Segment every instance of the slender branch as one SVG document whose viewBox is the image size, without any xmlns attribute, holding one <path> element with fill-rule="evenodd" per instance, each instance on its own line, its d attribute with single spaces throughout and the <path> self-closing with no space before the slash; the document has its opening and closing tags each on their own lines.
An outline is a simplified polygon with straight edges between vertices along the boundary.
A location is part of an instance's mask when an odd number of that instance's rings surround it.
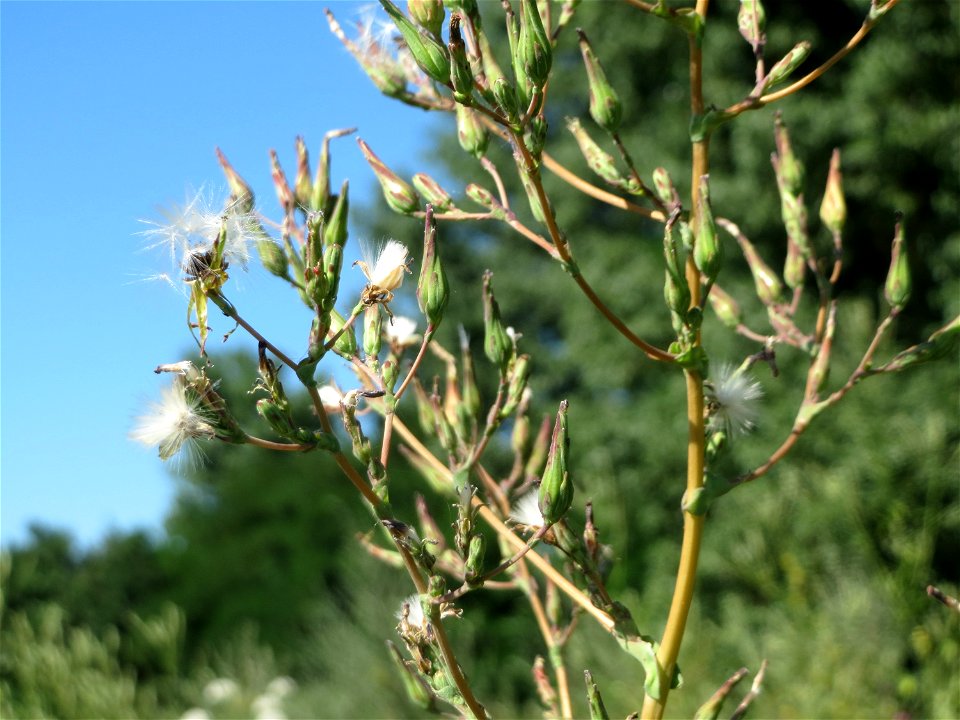
<svg viewBox="0 0 960 720">
<path fill-rule="evenodd" d="M 213 292 L 209 295 L 225 314 L 236 322 L 274 354 L 282 362 L 296 372 L 299 367 L 299 363 L 295 362 L 271 343 L 245 320 L 236 310 L 234 307 L 222 294 Z"/>
<path fill-rule="evenodd" d="M 361 302 L 356 305 L 350 315 L 338 331 L 331 336 L 324 345 L 324 350 L 328 351 L 333 348 L 340 336 L 353 325 L 357 317 L 363 312 L 365 305 Z"/>
<path fill-rule="evenodd" d="M 426 350 L 436 329 L 429 323 L 424 333 L 423 341 L 416 357 L 406 377 L 398 390 L 394 393 L 394 397 L 399 400 L 414 377 L 425 355 Z"/>
<path fill-rule="evenodd" d="M 692 602 L 703 531 L 704 516 L 683 511 L 683 535 L 675 587 L 667 621 L 657 655 L 660 677 L 658 698 L 647 694 L 640 714 L 645 720 L 662 718 Z M 703 380 L 697 372 L 688 369 L 685 374 L 686 385 L 688 434 L 686 496 L 703 487 L 705 453 L 704 401 Z M 709 134 L 692 145 L 692 186 L 693 230 L 696 238 L 700 220 L 699 203 L 700 178 L 709 173 Z M 704 112 L 702 81 L 702 51 L 699 37 L 689 35 L 691 113 L 694 118 Z M 686 274 L 691 293 L 691 307 L 699 306 L 701 291 L 700 274 L 691 256 L 687 261 Z M 705 21 L 709 0 L 697 0 L 696 11 Z M 700 336 L 698 331 L 694 343 L 700 345 Z"/>
<path fill-rule="evenodd" d="M 758 97 L 749 97 L 723 111 L 723 115 L 733 117 L 745 111 L 758 109 L 792 94 L 805 87 L 820 77 L 835 64 L 841 60 L 853 50 L 869 33 L 877 23 L 879 18 L 872 20 L 868 18 L 846 44 L 829 59 L 820 66 L 792 84 L 775 92 Z M 900 0 L 887 0 L 887 10 L 892 9 Z"/>
<path fill-rule="evenodd" d="M 667 218 L 663 213 L 645 208 L 588 182 L 571 171 L 546 152 L 542 154 L 543 165 L 558 177 L 583 193 L 617 208 L 646 217 L 663 223 Z"/>
<path fill-rule="evenodd" d="M 313 449 L 313 446 L 309 445 L 294 443 L 283 443 L 272 441 L 249 435 L 246 435 L 246 443 L 262 448 L 276 451 L 297 452 L 304 452 Z"/>
</svg>

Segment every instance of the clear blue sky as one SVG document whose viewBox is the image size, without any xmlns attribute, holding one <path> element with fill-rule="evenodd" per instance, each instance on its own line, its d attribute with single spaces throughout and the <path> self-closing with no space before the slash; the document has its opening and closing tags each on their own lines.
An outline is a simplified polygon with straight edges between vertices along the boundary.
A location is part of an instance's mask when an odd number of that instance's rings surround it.
<svg viewBox="0 0 960 720">
<path fill-rule="evenodd" d="M 159 528 L 175 493 L 174 480 L 153 452 L 126 439 L 133 420 L 168 380 L 151 373 L 158 363 L 179 360 L 190 347 L 183 299 L 165 284 L 141 279 L 167 269 L 159 255 L 141 252 L 141 218 L 157 217 L 156 207 L 182 201 L 188 188 L 226 188 L 213 148 L 219 146 L 258 193 L 258 204 L 268 215 L 277 216 L 267 150 L 276 148 L 289 175 L 295 171 L 294 138 L 303 134 L 314 160 L 326 130 L 353 126 L 389 164 L 416 172 L 430 117 L 382 97 L 328 29 L 321 4 L 276 2 L 84 3 L 3 2 L 0 6 L 0 120 L 2 136 L 0 191 L 0 291 L 2 384 L 0 388 L 0 542 L 5 546 L 24 540 L 31 521 L 66 529 L 87 547 L 112 529 Z M 371 175 L 353 139 L 334 143 L 332 181 L 349 178 L 354 209 L 379 201 Z M 264 274 L 251 273 L 235 300 L 254 321 L 292 306 L 289 292 Z M 305 318 L 295 316 L 275 335 L 280 346 L 301 347 Z M 329 2 L 342 23 L 359 13 L 360 3 Z"/>
</svg>

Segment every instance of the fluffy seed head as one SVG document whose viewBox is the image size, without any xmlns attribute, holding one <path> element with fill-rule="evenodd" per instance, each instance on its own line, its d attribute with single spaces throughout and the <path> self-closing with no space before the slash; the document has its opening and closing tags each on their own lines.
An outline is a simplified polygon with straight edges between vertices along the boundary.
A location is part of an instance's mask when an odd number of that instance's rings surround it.
<svg viewBox="0 0 960 720">
<path fill-rule="evenodd" d="M 370 284 L 386 291 L 393 291 L 401 286 L 408 261 L 408 255 L 407 248 L 398 241 L 391 239 L 381 246 L 375 246 L 366 242 L 361 243 L 362 260 L 357 262 Z"/>
<path fill-rule="evenodd" d="M 519 524 L 535 528 L 541 527 L 545 524 L 543 516 L 539 507 L 538 492 L 535 490 L 529 492 L 517 500 L 511 509 L 510 515 L 510 519 Z"/>
<path fill-rule="evenodd" d="M 168 460 L 185 447 L 188 459 L 196 449 L 193 441 L 200 439 L 213 439 L 216 433 L 213 427 L 199 412 L 200 399 L 188 392 L 188 385 L 178 376 L 172 385 L 162 390 L 160 402 L 151 404 L 149 412 L 138 418 L 136 425 L 129 435 L 132 439 L 145 445 L 158 448 L 161 460 Z"/>
<path fill-rule="evenodd" d="M 705 384 L 708 400 L 708 429 L 712 432 L 725 431 L 728 436 L 746 433 L 755 426 L 758 413 L 756 402 L 763 394 L 761 386 L 750 376 L 731 365 L 725 364 L 719 367 L 715 377 Z"/>
</svg>

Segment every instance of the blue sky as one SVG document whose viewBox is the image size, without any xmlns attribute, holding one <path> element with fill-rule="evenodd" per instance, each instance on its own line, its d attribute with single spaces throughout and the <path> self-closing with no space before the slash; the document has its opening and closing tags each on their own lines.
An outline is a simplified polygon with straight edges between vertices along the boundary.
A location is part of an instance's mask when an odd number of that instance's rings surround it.
<svg viewBox="0 0 960 720">
<path fill-rule="evenodd" d="M 68 530 L 86 547 L 111 529 L 159 528 L 174 495 L 174 480 L 154 453 L 126 439 L 133 421 L 167 381 L 151 373 L 157 363 L 176 361 L 189 349 L 184 300 L 167 285 L 143 279 L 167 269 L 160 254 L 142 252 L 141 219 L 158 217 L 156 207 L 183 201 L 189 188 L 226 188 L 213 148 L 219 146 L 258 193 L 258 205 L 268 216 L 277 216 L 267 150 L 275 147 L 289 175 L 295 171 L 294 139 L 303 134 L 314 160 L 326 130 L 354 126 L 388 164 L 415 172 L 431 118 L 381 96 L 327 28 L 322 4 L 277 2 L 47 3 L 7 1 L 0 4 L 0 132 L 3 136 L 0 163 L 0 365 L 0 544 L 24 541 L 31 521 Z M 356 143 L 347 137 L 333 144 L 332 183 L 350 178 L 353 210 L 380 200 Z M 290 292 L 263 273 L 242 277 L 243 293 L 232 297 L 254 323 L 292 305 Z M 271 337 L 282 347 L 301 347 L 306 319 L 295 315 Z M 361 3 L 329 2 L 342 23 L 359 12 Z"/>
</svg>

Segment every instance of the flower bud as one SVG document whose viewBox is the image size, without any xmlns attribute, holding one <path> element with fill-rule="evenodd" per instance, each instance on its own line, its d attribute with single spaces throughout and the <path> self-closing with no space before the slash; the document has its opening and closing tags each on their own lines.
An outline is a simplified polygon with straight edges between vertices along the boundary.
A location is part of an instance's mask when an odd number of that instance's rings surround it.
<svg viewBox="0 0 960 720">
<path fill-rule="evenodd" d="M 548 124 L 543 114 L 538 114 L 531 119 L 524 131 L 524 143 L 538 164 L 539 163 L 545 143 Z"/>
<path fill-rule="evenodd" d="M 376 156 L 365 142 L 358 138 L 358 142 L 367 160 L 381 185 L 385 200 L 392 210 L 400 214 L 410 214 L 418 210 L 420 200 L 415 190 L 392 171 Z"/>
<path fill-rule="evenodd" d="M 231 192 L 231 203 L 235 204 L 236 211 L 240 214 L 246 214 L 252 212 L 254 207 L 254 194 L 252 189 L 234 169 L 220 149 L 216 147 L 216 154 L 219 162 L 226 176 Z"/>
<path fill-rule="evenodd" d="M 310 175 L 309 158 L 305 142 L 301 136 L 297 136 L 295 144 L 298 162 L 298 168 L 294 188 L 294 193 L 297 204 L 301 207 L 309 208 L 312 198 L 312 185 Z"/>
<path fill-rule="evenodd" d="M 499 306 L 494 296 L 492 288 L 492 273 L 488 269 L 483 276 L 483 290 L 484 324 L 485 328 L 484 345 L 485 353 L 489 360 L 499 367 L 502 376 L 506 371 L 513 354 L 513 344 L 502 323 Z"/>
<path fill-rule="evenodd" d="M 579 43 L 588 78 L 589 90 L 589 109 L 591 117 L 603 129 L 612 134 L 618 131 L 622 118 L 622 105 L 618 95 L 609 82 L 601 64 L 595 54 L 584 32 L 578 28 Z"/>
<path fill-rule="evenodd" d="M 366 308 L 364 312 L 364 323 L 363 346 L 366 360 L 376 360 L 380 352 L 382 341 L 382 316 L 378 305 L 373 305 Z"/>
<path fill-rule="evenodd" d="M 736 238 L 741 247 L 746 260 L 753 276 L 757 295 L 764 305 L 770 305 L 778 302 L 782 299 L 783 291 L 783 284 L 775 272 L 766 264 L 746 237 L 738 232 Z"/>
<path fill-rule="evenodd" d="M 738 28 L 741 35 L 753 48 L 757 48 L 764 38 L 765 20 L 765 13 L 761 0 L 740 0 L 740 7 L 738 13 Z"/>
<path fill-rule="evenodd" d="M 399 376 L 399 369 L 398 362 L 392 358 L 387 360 L 382 364 L 381 373 L 384 386 L 391 394 L 393 392 Z"/>
<path fill-rule="evenodd" d="M 480 121 L 475 111 L 463 105 L 458 104 L 456 108 L 457 136 L 462 149 L 476 158 L 482 158 L 486 152 L 489 141 L 489 135 L 486 129 Z"/>
<path fill-rule="evenodd" d="M 325 313 L 315 315 L 312 320 L 311 327 L 308 338 L 308 357 L 315 369 L 317 363 L 323 356 L 326 352 L 325 344 L 331 321 L 330 316 Z M 310 369 L 310 376 L 312 380 L 313 369 Z M 302 366 L 307 366 L 309 363 L 301 363 Z"/>
<path fill-rule="evenodd" d="M 949 323 L 935 332 L 925 341 L 899 353 L 888 363 L 879 370 L 888 373 L 902 370 L 910 366 L 951 356 L 955 353 L 960 342 L 960 315 Z"/>
<path fill-rule="evenodd" d="M 728 328 L 735 329 L 740 324 L 742 317 L 741 309 L 735 299 L 726 292 L 719 285 L 714 285 L 708 295 L 708 299 L 713 310 L 721 322 Z"/>
<path fill-rule="evenodd" d="M 465 563 L 465 581 L 469 584 L 473 584 L 477 577 L 481 575 L 483 571 L 483 563 L 486 546 L 486 541 L 483 533 L 475 532 L 470 538 L 467 555 Z"/>
<path fill-rule="evenodd" d="M 596 143 L 583 128 L 579 120 L 575 118 L 566 118 L 567 129 L 572 133 L 578 144 L 581 152 L 589 167 L 592 171 L 607 183 L 617 188 L 626 189 L 627 181 L 617 169 L 614 158 L 599 147 Z"/>
<path fill-rule="evenodd" d="M 417 192 L 423 197 L 426 202 L 435 208 L 436 213 L 440 214 L 452 210 L 457 210 L 451 197 L 437 181 L 430 176 L 424 173 L 418 173 L 412 176 L 412 183 Z"/>
<path fill-rule="evenodd" d="M 431 326 L 435 329 L 441 321 L 449 298 L 449 285 L 437 249 L 437 230 L 432 207 L 428 204 L 426 213 L 424 233 L 424 250 L 417 290 L 418 305 Z"/>
<path fill-rule="evenodd" d="M 807 386 L 805 390 L 805 400 L 809 403 L 815 402 L 821 392 L 826 386 L 830 370 L 830 362 L 836 326 L 837 302 L 832 300 L 829 307 L 823 339 L 818 348 L 808 374 Z"/>
<path fill-rule="evenodd" d="M 276 434 L 284 438 L 289 438 L 294 435 L 296 431 L 296 427 L 289 412 L 289 408 L 284 409 L 273 400 L 265 398 L 261 398 L 256 404 L 257 411 L 271 427 Z"/>
<path fill-rule="evenodd" d="M 432 34 L 434 37 L 439 38 L 441 34 L 443 26 L 445 12 L 442 0 L 408 0 L 407 8 L 412 20 Z"/>
<path fill-rule="evenodd" d="M 552 525 L 563 517 L 572 504 L 574 492 L 567 465 L 567 455 L 569 447 L 569 440 L 567 428 L 567 414 L 568 404 L 565 399 L 560 404 L 553 432 L 546 464 L 538 491 L 538 503 L 545 522 Z"/>
<path fill-rule="evenodd" d="M 379 0 L 382 6 L 394 22 L 401 34 L 415 62 L 430 78 L 439 83 L 446 85 L 450 80 L 451 65 L 447 49 L 444 45 L 427 32 L 422 30 L 412 23 L 400 9 L 389 0 Z"/>
<path fill-rule="evenodd" d="M 339 335 L 332 349 L 347 360 L 357 355 L 358 349 L 353 325 Z M 342 315 L 334 309 L 330 309 L 330 334 L 336 334 L 344 326 L 345 320 Z"/>
<path fill-rule="evenodd" d="M 787 128 L 782 119 L 782 113 L 778 110 L 775 116 L 775 136 L 776 152 L 772 157 L 772 161 L 782 193 L 784 189 L 793 195 L 799 195 L 802 191 L 804 169 L 802 164 L 793 152 Z"/>
<path fill-rule="evenodd" d="M 811 44 L 807 40 L 797 44 L 797 45 L 780 60 L 776 63 L 767 75 L 762 82 L 762 91 L 764 92 L 782 82 L 788 78 L 798 66 L 804 62 L 810 53 L 811 49 Z"/>
<path fill-rule="evenodd" d="M 783 277 L 786 284 L 790 289 L 795 289 L 803 284 L 807 265 L 804 255 L 798 243 L 788 236 L 787 254 L 784 265 Z"/>
<path fill-rule="evenodd" d="M 348 229 L 347 225 L 349 206 L 348 194 L 349 186 L 348 180 L 344 180 L 332 212 L 326 219 L 323 234 L 323 242 L 325 246 L 336 245 L 342 249 L 347 241 Z"/>
<path fill-rule="evenodd" d="M 256 246 L 261 261 L 264 267 L 272 274 L 283 279 L 289 279 L 289 264 L 288 259 L 283 250 L 276 242 L 268 238 L 262 238 L 257 240 Z"/>
<path fill-rule="evenodd" d="M 285 212 L 291 212 L 295 207 L 295 200 L 293 192 L 290 188 L 284 172 L 279 162 L 277 154 L 275 150 L 270 150 L 271 166 L 271 173 L 280 206 Z"/>
<path fill-rule="evenodd" d="M 515 87 L 505 78 L 501 77 L 494 81 L 492 87 L 492 93 L 497 104 L 507 119 L 512 123 L 517 123 L 520 113 L 519 99 Z"/>
<path fill-rule="evenodd" d="M 421 677 L 407 662 L 395 645 L 388 641 L 387 645 L 390 655 L 399 674 L 405 691 L 412 704 L 416 707 L 431 711 L 436 711 L 436 703 L 434 695 Z"/>
<path fill-rule="evenodd" d="M 796 244 L 804 260 L 808 260 L 813 254 L 813 249 L 810 242 L 807 224 L 807 213 L 804 201 L 803 195 L 795 195 L 781 187 L 781 213 L 788 240 Z"/>
<path fill-rule="evenodd" d="M 342 267 L 343 251 L 342 245 L 332 244 L 325 248 L 322 269 L 326 291 L 319 304 L 322 310 L 333 310 L 338 293 L 340 276 Z"/>
<path fill-rule="evenodd" d="M 552 63 L 552 47 L 543 25 L 536 0 L 521 0 L 520 28 L 517 43 L 517 53 L 523 68 L 529 80 L 537 91 L 542 90 L 548 79 Z"/>
<path fill-rule="evenodd" d="M 840 148 L 835 148 L 831 157 L 826 187 L 820 209 L 820 218 L 824 224 L 831 232 L 836 234 L 842 231 L 846 217 L 846 207 L 842 184 L 842 174 L 840 164 Z"/>
<path fill-rule="evenodd" d="M 374 84 L 382 93 L 390 97 L 404 99 L 408 96 L 407 89 L 407 78 L 403 68 L 398 61 L 383 62 L 372 60 L 368 57 L 368 48 L 359 46 L 348 38 L 330 10 L 326 8 L 325 13 L 331 31 L 351 53 Z"/>
<path fill-rule="evenodd" d="M 451 16 L 450 25 L 450 41 L 448 47 L 451 63 L 449 83 L 452 87 L 454 100 L 459 104 L 468 105 L 472 103 L 474 84 L 473 73 L 467 56 L 466 49 L 460 30 L 460 15 L 455 13 Z"/>
<path fill-rule="evenodd" d="M 713 282 L 720 270 L 723 258 L 722 245 L 719 239 L 710 203 L 709 192 L 708 175 L 700 177 L 700 192 L 697 198 L 697 212 L 698 222 L 694 247 L 694 259 L 696 266 L 708 282 Z"/>
<path fill-rule="evenodd" d="M 500 412 L 500 418 L 507 418 L 516 410 L 524 395 L 530 374 L 530 356 L 526 353 L 517 357 L 510 367 L 510 374 L 506 400 Z"/>
<path fill-rule="evenodd" d="M 903 231 L 902 218 L 898 216 L 891 253 L 891 263 L 889 268 L 884 290 L 885 298 L 892 308 L 899 310 L 904 306 L 910 297 L 911 289 L 911 281 Z"/>
<path fill-rule="evenodd" d="M 667 170 L 663 167 L 659 167 L 654 170 L 652 175 L 654 184 L 654 190 L 661 201 L 668 207 L 678 206 L 680 203 L 680 198 L 678 193 Z"/>
<path fill-rule="evenodd" d="M 541 223 L 545 223 L 548 211 L 552 215 L 552 208 L 549 207 L 549 199 L 547 199 L 548 207 L 544 208 L 535 184 L 529 174 L 525 172 L 521 172 L 520 177 L 522 184 L 527 196 L 531 211 L 535 219 Z"/>
</svg>

